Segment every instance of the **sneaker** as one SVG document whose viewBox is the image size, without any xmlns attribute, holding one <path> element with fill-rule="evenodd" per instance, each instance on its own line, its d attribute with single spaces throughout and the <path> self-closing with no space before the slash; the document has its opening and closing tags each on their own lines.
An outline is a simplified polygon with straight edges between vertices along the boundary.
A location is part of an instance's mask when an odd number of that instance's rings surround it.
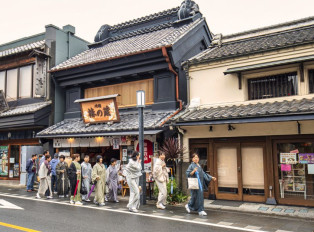
<svg viewBox="0 0 314 232">
<path fill-rule="evenodd" d="M 47 196 L 47 199 L 53 199 L 53 197 L 51 196 Z"/>
<path fill-rule="evenodd" d="M 207 213 L 204 211 L 202 211 L 198 213 L 200 216 L 207 216 Z"/>
<path fill-rule="evenodd" d="M 138 210 L 135 208 L 131 209 L 131 212 L 138 213 Z"/>
<path fill-rule="evenodd" d="M 64 195 L 59 195 L 59 198 L 64 198 Z"/>
<path fill-rule="evenodd" d="M 72 205 L 76 203 L 72 200 L 70 200 L 70 204 L 72 204 Z"/>
<path fill-rule="evenodd" d="M 38 199 L 42 199 L 41 198 L 39 194 L 38 192 L 36 195 L 37 200 Z"/>
<path fill-rule="evenodd" d="M 109 199 L 105 198 L 105 202 L 108 202 L 108 200 Z"/>
<path fill-rule="evenodd" d="M 83 203 L 79 201 L 75 202 L 75 205 L 79 205 L 79 206 L 83 205 Z"/>
<path fill-rule="evenodd" d="M 188 213 L 190 213 L 190 210 L 188 204 L 187 205 L 186 203 L 185 208 Z"/>
<path fill-rule="evenodd" d="M 83 201 L 87 202 L 90 202 L 92 200 L 89 199 L 87 199 Z"/>
<path fill-rule="evenodd" d="M 32 192 L 32 190 L 27 190 L 27 192 Z"/>
<path fill-rule="evenodd" d="M 119 203 L 119 200 L 116 200 L 113 202 L 118 203 Z"/>
<path fill-rule="evenodd" d="M 54 194 L 55 194 L 59 193 L 55 191 Z"/>
<path fill-rule="evenodd" d="M 160 209 L 164 210 L 166 207 L 160 203 L 161 204 L 156 205 L 157 208 Z"/>
<path fill-rule="evenodd" d="M 105 206 L 105 203 L 100 203 L 99 206 Z"/>
<path fill-rule="evenodd" d="M 66 195 L 66 198 L 70 197 L 68 196 L 70 195 Z"/>
</svg>

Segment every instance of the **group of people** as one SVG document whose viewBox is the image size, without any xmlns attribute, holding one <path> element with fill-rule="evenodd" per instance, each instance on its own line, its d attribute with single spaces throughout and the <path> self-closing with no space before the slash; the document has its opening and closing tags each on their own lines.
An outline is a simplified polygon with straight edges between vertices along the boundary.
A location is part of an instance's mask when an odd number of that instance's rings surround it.
<svg viewBox="0 0 314 232">
<path fill-rule="evenodd" d="M 103 163 L 103 156 L 96 156 L 96 164 L 92 167 L 90 163 L 89 155 L 85 155 L 84 160 L 80 165 L 80 154 L 74 154 L 72 158 L 74 160 L 68 165 L 63 155 L 55 154 L 53 160 L 47 150 L 44 155 L 40 160 L 38 173 L 36 166 L 37 155 L 33 155 L 27 163 L 26 169 L 28 173 L 27 191 L 34 191 L 33 186 L 36 173 L 38 174 L 39 186 L 36 197 L 40 198 L 44 195 L 49 199 L 53 198 L 53 192 L 61 198 L 70 196 L 70 204 L 82 205 L 82 201 L 89 202 L 91 193 L 95 190 L 94 204 L 101 206 L 105 206 L 105 201 L 112 201 L 118 203 L 119 170 L 116 159 L 111 159 L 110 165 L 107 169 Z M 192 157 L 192 162 L 186 172 L 187 178 L 198 178 L 200 188 L 191 190 L 191 198 L 189 202 L 185 207 L 187 212 L 196 211 L 202 216 L 207 215 L 204 209 L 204 203 L 203 190 L 207 188 L 211 180 L 216 181 L 216 178 L 209 175 L 205 172 L 199 164 L 199 156 L 195 153 Z M 127 207 L 131 212 L 137 213 L 140 206 L 140 195 L 143 190 L 139 184 L 139 179 L 142 175 L 142 169 L 140 157 L 140 153 L 134 151 L 122 174 L 125 177 L 130 190 L 130 195 Z M 159 191 L 156 208 L 165 210 L 167 201 L 167 184 L 169 181 L 169 176 L 165 161 L 165 154 L 161 152 L 154 165 L 153 172 L 153 176 Z"/>
</svg>

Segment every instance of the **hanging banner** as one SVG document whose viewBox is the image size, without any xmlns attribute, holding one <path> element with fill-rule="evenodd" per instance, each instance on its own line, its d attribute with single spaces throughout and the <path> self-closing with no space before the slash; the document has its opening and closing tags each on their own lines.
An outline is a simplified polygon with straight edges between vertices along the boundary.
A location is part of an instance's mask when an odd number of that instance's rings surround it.
<svg viewBox="0 0 314 232">
<path fill-rule="evenodd" d="M 299 156 L 299 163 L 306 164 L 314 164 L 314 153 L 300 153 Z"/>
<path fill-rule="evenodd" d="M 285 164 L 296 164 L 297 162 L 297 154 L 295 153 L 280 153 L 280 163 Z"/>
<path fill-rule="evenodd" d="M 144 168 L 145 172 L 151 172 L 152 170 L 152 165 L 151 165 L 153 154 L 153 144 L 152 142 L 148 140 L 144 140 Z M 139 145 L 138 143 L 136 150 L 139 151 Z"/>
<path fill-rule="evenodd" d="M 120 118 L 119 114 L 116 100 L 117 94 L 113 95 L 108 96 L 91 98 L 83 99 L 76 100 L 75 103 L 80 103 L 81 105 L 81 109 L 82 117 L 84 121 L 85 124 L 89 123 L 93 124 L 94 123 L 118 122 L 120 122 Z"/>
<path fill-rule="evenodd" d="M 0 176 L 7 176 L 8 174 L 8 146 L 0 146 L 0 165 L 1 163 L 0 168 Z"/>
</svg>

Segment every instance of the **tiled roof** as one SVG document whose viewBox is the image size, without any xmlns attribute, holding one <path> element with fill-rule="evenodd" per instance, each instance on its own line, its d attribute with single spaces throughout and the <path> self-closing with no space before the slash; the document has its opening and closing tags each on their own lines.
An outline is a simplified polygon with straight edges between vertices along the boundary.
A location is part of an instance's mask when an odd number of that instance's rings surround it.
<svg viewBox="0 0 314 232">
<path fill-rule="evenodd" d="M 214 107 L 195 109 L 187 109 L 178 115 L 175 120 L 180 122 L 197 121 L 217 120 L 228 119 L 249 118 L 256 117 L 279 116 L 283 115 L 306 114 L 314 114 L 314 98 L 310 99 L 294 100 L 290 101 L 276 102 L 259 103 L 246 105 L 238 105 L 226 106 Z"/>
<path fill-rule="evenodd" d="M 31 104 L 19 106 L 14 108 L 10 109 L 7 111 L 0 113 L 0 117 L 7 117 L 11 116 L 20 115 L 26 114 L 33 113 L 49 105 L 51 105 L 51 101 L 46 101 L 48 102 L 42 102 Z"/>
<path fill-rule="evenodd" d="M 0 57 L 3 57 L 19 53 L 29 51 L 36 48 L 42 48 L 45 44 L 45 40 L 40 40 L 42 41 L 39 41 L 27 44 L 17 47 L 1 51 L 0 52 Z"/>
<path fill-rule="evenodd" d="M 83 120 L 78 118 L 76 119 L 68 119 L 58 123 L 38 133 L 38 136 L 64 135 L 67 134 L 84 134 L 95 133 L 108 132 L 125 131 L 138 130 L 139 127 L 138 122 L 138 113 L 134 112 L 130 113 L 120 113 L 120 123 L 107 124 L 103 123 L 97 124 L 91 124 L 87 127 Z M 144 129 L 156 129 L 161 128 L 160 124 L 170 116 L 174 111 L 149 111 L 144 113 Z"/>
<path fill-rule="evenodd" d="M 174 8 L 163 11 L 146 16 L 142 17 L 132 20 L 122 23 L 115 25 L 111 27 L 110 28 L 111 31 L 124 29 L 125 28 L 130 27 L 135 25 L 144 23 L 148 21 L 150 21 L 158 19 L 162 17 L 169 16 L 179 11 L 179 7 L 175 7 L 177 8 Z"/>
<path fill-rule="evenodd" d="M 190 63 L 200 63 L 208 61 L 212 61 L 235 57 L 257 53 L 291 47 L 310 43 L 314 43 L 314 18 L 309 18 L 307 24 L 305 24 L 304 20 L 299 22 L 296 21 L 296 26 L 292 27 L 290 23 L 288 28 L 288 23 L 284 24 L 279 27 L 274 29 L 274 26 L 269 27 L 269 30 L 266 28 L 261 29 L 260 32 L 257 30 L 253 30 L 245 35 L 245 33 L 241 33 L 237 34 L 228 36 L 222 39 L 222 46 L 213 46 L 199 54 L 189 60 Z"/>
<path fill-rule="evenodd" d="M 135 53 L 160 48 L 164 46 L 171 46 L 174 44 L 187 33 L 198 25 L 203 22 L 204 19 L 198 19 L 188 24 L 183 25 L 175 28 L 172 23 L 166 23 L 153 26 L 149 28 L 141 29 L 124 34 L 120 36 L 117 36 L 110 38 L 109 43 L 101 47 L 96 48 L 92 48 L 66 61 L 51 69 L 51 71 L 56 71 L 60 70 L 88 64 L 93 63 L 99 62 L 123 56 L 135 54 Z"/>
</svg>

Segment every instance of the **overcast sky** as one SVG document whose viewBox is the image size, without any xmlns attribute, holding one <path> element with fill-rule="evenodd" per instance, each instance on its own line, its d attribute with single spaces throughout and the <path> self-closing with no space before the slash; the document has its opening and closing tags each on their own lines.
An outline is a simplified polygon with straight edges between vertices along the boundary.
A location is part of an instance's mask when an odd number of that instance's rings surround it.
<svg viewBox="0 0 314 232">
<path fill-rule="evenodd" d="M 1 44 L 24 37 L 43 32 L 46 24 L 53 24 L 59 27 L 70 24 L 76 27 L 76 35 L 92 43 L 95 35 L 101 25 L 106 24 L 112 25 L 143 16 L 181 5 L 182 0 L 78 0 L 1 0 L 0 28 L 0 44 Z M 210 30 L 215 33 L 229 34 L 260 27 L 284 22 L 311 16 L 314 16 L 314 0 L 194 0 L 199 4 L 200 10 L 206 18 Z"/>
</svg>

